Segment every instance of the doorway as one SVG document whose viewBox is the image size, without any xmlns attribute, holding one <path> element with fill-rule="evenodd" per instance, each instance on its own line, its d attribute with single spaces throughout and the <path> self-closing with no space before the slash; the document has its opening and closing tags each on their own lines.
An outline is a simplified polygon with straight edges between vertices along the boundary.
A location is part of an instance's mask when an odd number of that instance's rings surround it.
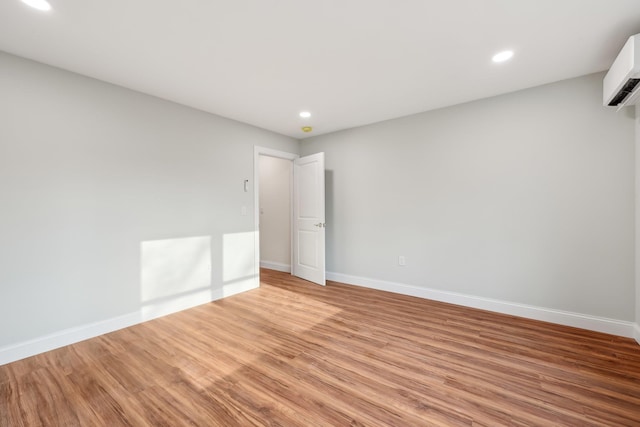
<svg viewBox="0 0 640 427">
<path fill-rule="evenodd" d="M 260 244 L 260 267 L 291 273 L 291 230 L 292 160 L 269 156 L 259 155 L 259 222 Z"/>
<path fill-rule="evenodd" d="M 287 162 L 291 165 L 290 184 L 293 180 L 293 173 L 292 169 L 293 161 L 300 156 L 296 154 L 257 146 L 254 149 L 254 211 L 255 233 L 255 270 L 256 277 L 260 278 L 260 273 L 261 261 L 263 260 L 261 248 L 261 218 L 260 207 L 262 202 L 260 196 L 261 191 L 260 180 L 260 167 L 261 159 L 266 158 L 271 158 L 283 160 Z M 290 255 L 288 261 L 282 263 L 280 271 L 286 271 L 288 263 L 288 272 L 292 273 L 292 259 Z M 289 220 L 289 224 L 291 224 L 293 213 L 291 207 L 288 212 Z M 289 191 L 289 202 L 291 205 L 293 198 L 292 188 Z M 289 253 L 291 255 L 292 241 L 289 236 Z M 272 264 L 269 268 L 266 264 L 266 268 L 278 269 L 276 264 Z M 291 237 L 291 228 L 288 234 Z M 265 263 L 271 260 L 264 259 Z"/>
<path fill-rule="evenodd" d="M 256 277 L 260 278 L 260 266 L 287 272 L 320 285 L 326 285 L 325 258 L 325 198 L 324 175 L 324 153 L 318 153 L 300 158 L 297 154 L 283 152 L 261 147 L 254 147 L 254 166 L 255 270 Z M 267 240 L 262 244 L 262 233 Z M 267 186 L 265 190 L 261 190 L 261 185 Z M 288 234 L 286 229 L 288 212 Z M 263 251 L 267 256 L 262 256 Z M 265 169 L 263 174 L 261 167 Z"/>
</svg>

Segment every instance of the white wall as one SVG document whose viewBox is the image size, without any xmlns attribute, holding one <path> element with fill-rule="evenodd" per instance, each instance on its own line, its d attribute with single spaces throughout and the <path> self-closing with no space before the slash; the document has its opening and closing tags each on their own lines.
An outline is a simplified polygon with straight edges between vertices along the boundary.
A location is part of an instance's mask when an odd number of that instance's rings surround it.
<svg viewBox="0 0 640 427">
<path fill-rule="evenodd" d="M 635 320 L 635 338 L 640 344 L 640 104 L 636 106 L 635 112 L 636 116 L 635 137 L 635 192 L 635 227 L 635 285 L 635 305 L 636 309 Z"/>
<path fill-rule="evenodd" d="M 261 262 L 266 266 L 276 267 L 280 266 L 284 269 L 291 264 L 291 225 L 290 221 L 291 211 L 291 177 L 292 161 L 268 156 L 260 156 L 259 160 L 260 180 L 260 252 Z"/>
<path fill-rule="evenodd" d="M 243 192 L 243 179 L 253 180 L 254 145 L 297 153 L 298 142 L 290 138 L 0 52 L 0 351 L 28 340 L 133 312 L 148 318 L 172 308 L 179 308 L 255 286 L 253 191 Z M 248 215 L 241 215 L 243 205 Z"/>
<path fill-rule="evenodd" d="M 305 140 L 301 145 L 303 153 L 327 152 L 327 263 L 331 271 L 625 320 L 640 320 L 640 280 L 634 286 L 634 120 L 629 112 L 616 113 L 600 108 L 600 75 L 594 75 L 477 102 Z M 83 325 L 137 313 L 147 319 L 171 307 L 178 308 L 243 289 L 255 283 L 253 194 L 242 192 L 243 179 L 253 179 L 253 145 L 297 153 L 299 143 L 289 138 L 0 52 L 0 364 L 5 349 Z M 407 267 L 396 266 L 398 254 L 407 256 Z M 640 145 L 640 121 L 636 121 L 636 143 Z"/>
<path fill-rule="evenodd" d="M 301 155 L 325 151 L 327 174 L 327 269 L 332 272 L 534 306 L 630 322 L 634 317 L 634 114 L 604 109 L 601 105 L 601 73 L 510 94 L 304 140 L 301 144 Z M 398 255 L 405 255 L 408 266 L 397 266 Z"/>
</svg>

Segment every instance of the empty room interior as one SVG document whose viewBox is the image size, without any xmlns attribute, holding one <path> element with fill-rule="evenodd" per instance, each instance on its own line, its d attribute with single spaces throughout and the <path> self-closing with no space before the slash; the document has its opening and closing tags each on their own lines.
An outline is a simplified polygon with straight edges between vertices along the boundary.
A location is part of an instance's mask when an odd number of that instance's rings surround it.
<svg viewBox="0 0 640 427">
<path fill-rule="evenodd" d="M 135 1 L 3 0 L 0 4 L 0 426 L 640 426 L 640 3 L 636 0 L 409 0 Z"/>
</svg>

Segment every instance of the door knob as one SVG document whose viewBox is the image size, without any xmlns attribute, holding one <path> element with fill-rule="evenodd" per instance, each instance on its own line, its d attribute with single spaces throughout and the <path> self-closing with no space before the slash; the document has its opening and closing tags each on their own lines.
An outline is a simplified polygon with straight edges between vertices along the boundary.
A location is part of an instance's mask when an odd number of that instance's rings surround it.
<svg viewBox="0 0 640 427">
<path fill-rule="evenodd" d="M 325 223 L 319 223 L 317 224 L 313 224 L 316 226 L 320 228 L 324 228 L 325 227 Z"/>
</svg>

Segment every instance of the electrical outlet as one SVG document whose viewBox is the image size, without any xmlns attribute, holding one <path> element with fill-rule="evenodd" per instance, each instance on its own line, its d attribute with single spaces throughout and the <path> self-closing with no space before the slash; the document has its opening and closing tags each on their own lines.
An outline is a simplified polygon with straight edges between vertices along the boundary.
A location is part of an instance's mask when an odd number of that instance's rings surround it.
<svg viewBox="0 0 640 427">
<path fill-rule="evenodd" d="M 398 265 L 401 266 L 406 266 L 406 260 L 405 256 L 399 256 L 398 259 Z"/>
</svg>

